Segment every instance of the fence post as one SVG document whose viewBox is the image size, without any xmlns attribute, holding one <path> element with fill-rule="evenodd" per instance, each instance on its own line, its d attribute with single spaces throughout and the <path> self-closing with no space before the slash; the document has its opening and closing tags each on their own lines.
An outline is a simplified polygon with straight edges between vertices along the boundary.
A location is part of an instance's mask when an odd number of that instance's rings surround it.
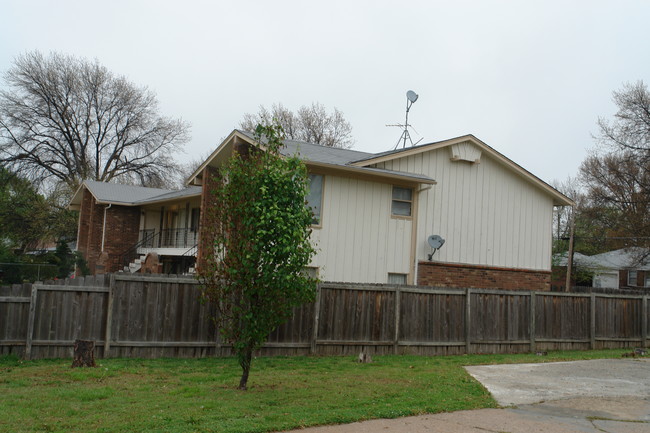
<svg viewBox="0 0 650 433">
<path fill-rule="evenodd" d="M 26 337 L 25 360 L 31 360 L 32 343 L 33 337 L 34 327 L 36 308 L 38 285 L 33 283 L 31 292 L 30 305 L 28 319 L 28 325 Z"/>
<path fill-rule="evenodd" d="M 536 342 L 535 338 L 536 334 L 536 324 L 535 320 L 536 306 L 536 299 L 535 292 L 531 292 L 530 296 L 529 309 L 529 323 L 530 345 L 530 350 L 532 353 L 536 352 Z"/>
<path fill-rule="evenodd" d="M 108 358 L 109 356 L 111 336 L 112 323 L 113 309 L 114 295 L 115 279 L 115 275 L 111 273 L 110 277 L 109 290 L 108 294 L 107 307 L 106 322 L 105 335 L 104 354 L 104 358 Z"/>
<path fill-rule="evenodd" d="M 590 347 L 593 351 L 596 345 L 596 294 L 592 292 L 590 298 Z"/>
<path fill-rule="evenodd" d="M 466 354 L 471 354 L 471 341 L 470 337 L 471 325 L 471 289 L 467 288 L 466 291 L 466 295 L 465 318 L 465 328 L 466 350 Z"/>
<path fill-rule="evenodd" d="M 642 312 L 641 316 L 642 324 L 641 322 L 642 340 L 642 346 L 647 348 L 648 328 L 647 330 L 648 318 L 648 295 L 644 295 L 642 299 Z"/>
<path fill-rule="evenodd" d="M 395 320 L 394 349 L 394 354 L 398 354 L 399 350 L 399 342 L 400 320 L 401 298 L 401 292 L 399 287 L 395 287 Z"/>
<path fill-rule="evenodd" d="M 320 282 L 317 286 L 317 290 L 316 297 L 314 305 L 314 316 L 312 334 L 312 338 L 310 350 L 310 354 L 316 354 L 318 333 L 319 319 L 320 308 L 321 290 L 322 288 Z"/>
</svg>

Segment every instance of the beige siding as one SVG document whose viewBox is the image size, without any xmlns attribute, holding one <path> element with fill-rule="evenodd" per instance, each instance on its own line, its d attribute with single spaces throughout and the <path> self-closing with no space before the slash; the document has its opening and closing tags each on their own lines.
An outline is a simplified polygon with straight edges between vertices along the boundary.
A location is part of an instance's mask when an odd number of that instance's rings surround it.
<svg viewBox="0 0 650 433">
<path fill-rule="evenodd" d="M 447 241 L 434 257 L 437 261 L 540 270 L 550 270 L 552 210 L 552 198 L 531 183 L 500 164 L 488 155 L 482 155 L 479 163 L 451 160 L 449 149 L 444 148 L 382 163 L 377 166 L 389 169 L 427 174 L 437 180 L 437 185 L 420 193 L 416 247 L 416 260 L 425 260 L 431 250 L 425 241 L 430 234 L 440 234 Z"/>
<path fill-rule="evenodd" d="M 146 210 L 144 214 L 144 225 L 141 229 L 159 229 L 160 225 L 160 210 Z"/>
<path fill-rule="evenodd" d="M 388 272 L 409 274 L 411 259 L 411 240 L 412 220 L 391 218 L 390 210 L 391 206 L 392 186 L 388 184 L 330 175 L 325 175 L 324 180 L 322 214 L 322 224 L 320 228 L 315 228 L 312 233 L 318 252 L 312 263 L 319 271 L 319 278 L 328 281 L 387 283 Z"/>
</svg>

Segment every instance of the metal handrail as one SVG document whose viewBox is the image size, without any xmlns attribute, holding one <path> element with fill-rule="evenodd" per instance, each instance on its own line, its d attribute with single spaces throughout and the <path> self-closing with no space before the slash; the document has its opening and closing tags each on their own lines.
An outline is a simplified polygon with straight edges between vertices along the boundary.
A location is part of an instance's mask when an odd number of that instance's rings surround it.
<svg viewBox="0 0 650 433">
<path fill-rule="evenodd" d="M 195 257 L 198 251 L 198 243 L 197 243 L 182 254 L 182 256 L 187 257 Z"/>
<path fill-rule="evenodd" d="M 165 229 L 158 231 L 154 229 L 146 229 L 140 231 L 141 240 L 124 252 L 121 256 L 121 262 L 123 266 L 127 266 L 139 256 L 138 250 L 142 248 L 148 248 L 152 249 L 161 248 L 190 248 L 181 255 L 186 256 L 196 255 L 190 253 L 194 250 L 198 250 L 198 230 L 190 228 L 179 228 L 177 229 Z"/>
<path fill-rule="evenodd" d="M 134 259 L 138 257 L 138 249 L 142 247 L 150 247 L 147 246 L 150 241 L 152 244 L 156 235 L 155 229 L 150 229 L 148 230 L 142 230 L 142 239 L 123 253 L 122 253 L 120 262 L 122 263 L 122 266 L 128 266 Z"/>
</svg>

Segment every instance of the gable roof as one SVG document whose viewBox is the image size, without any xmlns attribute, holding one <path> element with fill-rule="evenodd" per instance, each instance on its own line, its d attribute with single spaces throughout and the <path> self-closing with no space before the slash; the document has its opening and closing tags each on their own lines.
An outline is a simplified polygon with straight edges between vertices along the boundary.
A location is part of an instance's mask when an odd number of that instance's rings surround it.
<svg viewBox="0 0 650 433">
<path fill-rule="evenodd" d="M 363 167 L 418 154 L 451 146 L 457 144 L 469 142 L 494 158 L 497 162 L 513 171 L 528 181 L 545 191 L 552 196 L 555 205 L 564 206 L 574 206 L 575 202 L 561 193 L 544 181 L 493 148 L 471 134 L 441 141 L 424 144 L 402 149 L 378 153 L 352 162 L 352 165 Z"/>
<path fill-rule="evenodd" d="M 333 169 L 343 172 L 361 174 L 416 183 L 435 184 L 434 179 L 424 174 L 396 171 L 372 167 L 363 167 L 352 164 L 356 160 L 372 157 L 372 153 L 358 151 L 347 149 L 336 148 L 294 140 L 284 140 L 280 153 L 285 156 L 296 156 L 305 162 L 308 167 L 320 167 Z M 213 161 L 217 164 L 231 154 L 233 144 L 237 142 L 243 142 L 253 145 L 257 142 L 251 133 L 239 130 L 234 130 L 217 148 L 206 160 L 188 179 L 186 184 L 198 184 L 203 171 L 208 166 L 212 165 Z"/>
<path fill-rule="evenodd" d="M 590 266 L 599 268 L 614 269 L 637 269 L 646 270 L 650 269 L 650 258 L 646 257 L 649 251 L 637 247 L 633 247 L 610 251 L 588 257 L 588 262 Z"/>
<path fill-rule="evenodd" d="M 627 269 L 650 270 L 650 257 L 643 257 L 648 255 L 647 250 L 636 247 L 630 247 L 606 252 L 590 256 L 585 255 L 578 252 L 574 253 L 573 262 L 577 265 L 594 270 L 622 270 Z M 554 255 L 558 266 L 567 266 L 567 252 Z"/>
<path fill-rule="evenodd" d="M 154 203 L 160 201 L 165 201 L 200 195 L 201 191 L 201 187 L 190 187 L 180 190 L 172 190 L 119 184 L 88 180 L 85 180 L 79 187 L 75 193 L 69 204 L 70 209 L 79 209 L 83 196 L 83 189 L 86 188 L 93 196 L 98 204 L 113 204 L 125 206 L 134 206 Z"/>
</svg>

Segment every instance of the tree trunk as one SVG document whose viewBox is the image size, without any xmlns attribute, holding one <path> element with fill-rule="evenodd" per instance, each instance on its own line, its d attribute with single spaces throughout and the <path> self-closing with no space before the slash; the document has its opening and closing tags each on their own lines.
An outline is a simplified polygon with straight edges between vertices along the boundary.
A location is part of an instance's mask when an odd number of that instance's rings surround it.
<svg viewBox="0 0 650 433">
<path fill-rule="evenodd" d="M 239 389 L 242 390 L 247 390 L 247 383 L 251 366 L 252 358 L 252 349 L 246 348 L 239 358 L 242 369 L 242 375 L 240 380 Z"/>
<path fill-rule="evenodd" d="M 72 367 L 96 367 L 94 356 L 94 348 L 95 344 L 94 341 L 80 340 L 75 340 L 74 347 L 74 358 L 72 363 Z"/>
</svg>

